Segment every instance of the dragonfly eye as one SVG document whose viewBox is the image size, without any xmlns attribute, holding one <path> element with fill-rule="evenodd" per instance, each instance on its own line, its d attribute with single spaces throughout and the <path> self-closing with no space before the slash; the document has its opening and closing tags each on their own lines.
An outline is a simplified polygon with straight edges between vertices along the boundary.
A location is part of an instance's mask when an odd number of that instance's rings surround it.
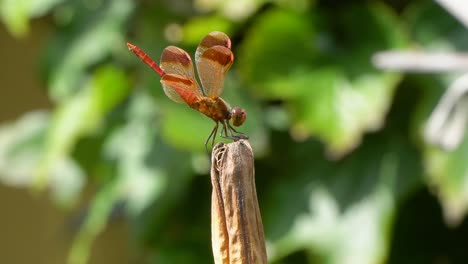
<svg viewBox="0 0 468 264">
<path fill-rule="evenodd" d="M 239 126 L 243 124 L 246 118 L 246 111 L 238 107 L 234 107 L 231 112 L 231 119 L 233 123 L 234 126 Z"/>
</svg>

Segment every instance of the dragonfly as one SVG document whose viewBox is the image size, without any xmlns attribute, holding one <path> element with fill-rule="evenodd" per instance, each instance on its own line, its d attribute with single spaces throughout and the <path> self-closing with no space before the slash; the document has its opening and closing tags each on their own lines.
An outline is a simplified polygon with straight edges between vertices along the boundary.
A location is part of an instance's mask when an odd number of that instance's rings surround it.
<svg viewBox="0 0 468 264">
<path fill-rule="evenodd" d="M 211 137 L 211 146 L 214 146 L 216 135 L 220 124 L 223 125 L 219 135 L 224 138 L 228 138 L 236 141 L 240 139 L 247 139 L 248 137 L 234 128 L 242 125 L 247 117 L 246 111 L 238 107 L 231 108 L 227 102 L 220 97 L 223 91 L 225 75 L 233 63 L 234 57 L 231 47 L 231 40 L 224 32 L 214 31 L 205 36 L 201 41 L 196 50 L 195 55 L 195 62 L 198 75 L 201 85 L 199 85 L 195 77 L 194 68 L 190 55 L 183 49 L 173 46 L 169 46 L 164 49 L 162 53 L 159 65 L 152 59 L 141 49 L 131 43 L 127 43 L 127 47 L 146 64 L 161 77 L 160 81 L 167 97 L 178 103 L 186 103 L 189 107 L 198 111 L 214 121 L 215 125 L 205 142 L 205 147 L 208 151 L 207 145 Z"/>
</svg>

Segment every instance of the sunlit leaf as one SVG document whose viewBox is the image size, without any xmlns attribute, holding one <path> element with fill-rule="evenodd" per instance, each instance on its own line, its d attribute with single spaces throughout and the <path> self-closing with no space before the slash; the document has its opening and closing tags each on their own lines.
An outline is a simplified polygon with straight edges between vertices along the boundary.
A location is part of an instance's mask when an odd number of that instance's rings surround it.
<svg viewBox="0 0 468 264">
<path fill-rule="evenodd" d="M 296 11 L 304 12 L 308 10 L 308 8 L 317 2 L 318 1 L 312 0 L 295 0 L 291 1 L 285 0 L 270 0 L 270 1 L 279 5 L 280 6 L 287 8 L 289 8 Z"/>
<path fill-rule="evenodd" d="M 51 9 L 64 0 L 2 0 L 0 3 L 0 14 L 3 21 L 6 25 L 10 32 L 17 37 L 21 37 L 25 36 L 28 32 L 29 28 L 29 19 L 46 14 Z"/>
<path fill-rule="evenodd" d="M 222 17 L 218 16 L 207 16 L 205 17 L 200 17 L 192 19 L 184 25 L 183 30 L 183 40 L 185 44 L 191 45 L 195 46 L 198 45 L 202 38 L 206 36 L 209 32 L 216 31 L 222 31 L 228 35 L 232 32 L 233 24 L 229 21 Z"/>
<path fill-rule="evenodd" d="M 127 203 L 127 208 L 131 215 L 138 215 L 152 202 L 159 197 L 166 187 L 167 181 L 167 175 L 162 168 L 152 163 L 148 162 L 148 157 L 152 155 L 153 148 L 158 147 L 157 141 L 160 132 L 158 124 L 155 119 L 159 110 L 158 108 L 147 94 L 139 93 L 132 98 L 127 113 L 127 121 L 124 126 L 119 127 L 115 129 L 108 138 L 104 146 L 103 154 L 106 160 L 113 160 L 116 164 L 116 175 L 122 182 L 122 197 L 126 199 Z"/>
<path fill-rule="evenodd" d="M 32 181 L 32 173 L 37 165 L 40 156 L 43 150 L 44 140 L 49 119 L 48 113 L 44 112 L 32 112 L 21 117 L 13 123 L 7 124 L 3 124 L 0 128 L 0 169 L 2 177 L 1 179 L 3 183 L 15 186 L 29 186 Z"/>
<path fill-rule="evenodd" d="M 28 12 L 29 6 L 29 1 L 25 0 L 13 1 L 4 0 L 0 2 L 1 6 L 1 14 L 3 22 L 5 23 L 11 33 L 16 36 L 19 37 L 25 36 L 28 32 L 29 28 L 29 19 Z"/>
<path fill-rule="evenodd" d="M 50 55 L 48 63 L 50 68 L 49 87 L 49 91 L 52 98 L 58 102 L 67 98 L 73 94 L 86 77 L 86 70 L 91 66 L 99 62 L 117 51 L 126 52 L 125 41 L 123 37 L 124 25 L 132 11 L 134 3 L 131 1 L 112 1 L 104 8 L 98 9 L 95 14 L 88 12 L 78 13 L 76 20 L 77 28 L 72 31 L 67 32 L 66 36 L 61 36 L 55 40 L 50 47 Z M 88 22 L 82 24 L 83 20 Z"/>
<path fill-rule="evenodd" d="M 433 146 L 423 146 L 425 162 L 424 162 L 428 175 L 428 181 L 438 196 L 442 203 L 445 219 L 449 225 L 458 225 L 468 210 L 468 166 L 466 162 L 468 155 L 468 140 L 465 134 L 465 138 L 455 151 L 444 151 Z M 468 44 L 468 30 L 453 17 L 434 2 L 414 4 L 405 15 L 409 21 L 415 39 L 426 51 L 465 51 Z M 424 95 L 415 116 L 415 133 L 422 141 L 424 127 L 442 94 L 460 74 L 451 73 L 449 74 L 440 74 L 429 80 L 422 79 L 416 84 L 421 85 Z"/>
<path fill-rule="evenodd" d="M 3 125 L 0 129 L 0 169 L 1 181 L 5 184 L 17 187 L 30 187 L 34 185 L 34 174 L 44 152 L 45 140 L 47 132 L 47 127 L 50 121 L 49 113 L 44 112 L 30 112 L 22 117 L 14 123 Z M 50 180 L 51 194 L 57 203 L 64 206 L 69 206 L 74 203 L 84 184 L 84 175 L 75 161 L 68 157 L 65 157 L 51 166 L 50 171 Z"/>
<path fill-rule="evenodd" d="M 103 120 L 108 112 L 119 103 L 123 100 L 129 91 L 129 84 L 123 72 L 110 66 L 99 69 L 96 73 L 76 96 L 63 103 L 55 112 L 47 135 L 45 151 L 37 173 L 37 180 L 40 187 L 46 184 L 52 167 L 58 162 L 66 158 L 70 153 L 78 140 L 82 137 L 96 130 Z"/>
<path fill-rule="evenodd" d="M 66 0 L 32 0 L 34 1 L 29 1 L 31 2 L 30 11 L 30 15 L 33 17 L 44 15 L 59 4 L 65 1 Z"/>
<path fill-rule="evenodd" d="M 165 106 L 162 127 L 162 136 L 166 139 L 168 143 L 180 149 L 194 150 L 203 151 L 205 141 L 213 128 L 215 123 L 200 113 L 190 108 L 186 105 L 168 102 L 172 104 Z"/>
<path fill-rule="evenodd" d="M 365 200 L 351 207 L 345 212 L 341 212 L 336 200 L 325 190 L 319 187 L 313 190 L 309 200 L 309 214 L 306 213 L 295 218 L 293 229 L 271 249 L 274 259 L 291 253 L 300 248 L 306 248 L 312 254 L 318 254 L 327 263 L 379 263 L 385 258 L 388 238 L 382 236 L 390 221 L 395 208 L 388 189 L 384 187 Z"/>
<path fill-rule="evenodd" d="M 376 130 L 382 125 L 383 119 L 392 98 L 392 92 L 398 80 L 395 76 L 389 76 L 363 75 L 354 80 L 347 79 L 344 72 L 330 69 L 322 69 L 290 81 L 290 85 L 309 83 L 308 93 L 304 93 L 303 97 L 293 101 L 290 105 L 295 114 L 296 122 L 292 129 L 293 136 L 302 137 L 311 133 L 327 143 L 329 153 L 334 156 L 355 147 L 361 141 L 362 133 L 367 130 Z"/>
<path fill-rule="evenodd" d="M 403 30 L 398 26 L 396 18 L 384 5 L 373 5 L 365 8 L 357 7 L 347 9 L 340 21 L 343 31 L 337 36 L 321 34 L 312 26 L 319 22 L 308 16 L 288 11 L 272 11 L 260 18 L 249 33 L 241 49 L 239 61 L 241 74 L 253 85 L 254 92 L 269 98 L 285 100 L 293 121 L 291 133 L 296 139 L 304 139 L 311 135 L 319 137 L 328 147 L 328 152 L 333 156 L 339 156 L 357 146 L 364 132 L 378 129 L 382 125 L 385 114 L 391 102 L 393 92 L 400 78 L 398 74 L 377 72 L 370 64 L 371 55 L 378 50 L 403 46 L 406 40 Z M 367 32 L 364 36 L 359 30 L 365 27 Z"/>
<path fill-rule="evenodd" d="M 403 140 L 396 140 L 380 135 L 370 139 L 358 150 L 340 162 L 330 162 L 321 158 L 321 150 L 308 142 L 289 150 L 283 148 L 281 154 L 277 154 L 278 160 L 282 160 L 282 165 L 269 174 L 268 178 L 278 176 L 273 187 L 269 189 L 267 203 L 263 208 L 267 238 L 269 242 L 269 261 L 275 261 L 303 249 L 310 255 L 311 262 L 326 263 L 381 263 L 388 253 L 389 241 L 388 232 L 394 216 L 397 202 L 409 192 L 414 183 L 421 179 L 421 170 L 414 150 Z"/>
<path fill-rule="evenodd" d="M 274 9 L 257 18 L 254 26 L 247 32 L 246 39 L 244 40 L 237 56 L 237 67 L 242 75 L 249 83 L 254 84 L 251 88 L 257 93 L 263 96 L 273 97 L 282 96 L 286 93 L 294 93 L 295 87 L 291 85 L 280 91 L 270 87 L 272 83 L 279 79 L 286 78 L 291 74 L 296 73 L 306 74 L 305 68 L 309 67 L 312 63 L 317 54 L 314 24 L 314 20 L 309 16 L 291 11 Z"/>
<path fill-rule="evenodd" d="M 236 0 L 221 1 L 217 0 L 194 0 L 194 5 L 198 10 L 206 12 L 209 11 L 217 11 L 223 15 L 231 20 L 236 21 L 243 20 L 251 15 L 259 8 L 263 1 Z"/>
<path fill-rule="evenodd" d="M 444 208 L 444 212 L 446 220 L 449 224 L 454 225 L 459 224 L 468 210 L 468 166 L 466 162 L 468 155 L 468 138 L 466 135 L 464 140 L 455 151 L 448 153 L 438 149 L 429 148 L 426 152 L 426 166 L 431 176 L 429 180 L 432 185 L 436 188 L 439 197 Z"/>
<path fill-rule="evenodd" d="M 217 11 L 225 17 L 232 21 L 241 21 L 245 20 L 254 15 L 256 11 L 262 7 L 268 4 L 273 4 L 285 8 L 290 9 L 301 12 L 306 10 L 316 1 L 304 0 L 258 0 L 254 1 L 246 0 L 229 0 L 225 1 L 215 0 L 195 0 L 194 3 L 195 8 L 202 12 Z"/>
<path fill-rule="evenodd" d="M 69 264 L 80 264 L 85 263 L 89 257 L 92 243 L 104 229 L 113 209 L 119 201 L 124 201 L 128 214 L 133 218 L 138 218 L 146 212 L 151 211 L 157 215 L 151 218 L 149 225 L 154 226 L 165 220 L 164 216 L 167 211 L 177 209 L 177 202 L 183 194 L 191 176 L 189 164 L 187 157 L 181 158 L 178 154 L 168 150 L 160 140 L 159 136 L 160 132 L 158 122 L 154 118 L 158 116 L 159 108 L 148 95 L 140 92 L 131 98 L 128 110 L 125 115 L 126 123 L 114 129 L 104 145 L 103 152 L 104 159 L 115 164 L 115 173 L 111 182 L 107 182 L 97 194 L 91 204 L 89 212 L 74 242 L 69 258 Z M 145 230 L 147 222 L 142 221 L 138 228 Z M 153 208 L 152 205 L 156 203 L 160 205 Z"/>
</svg>

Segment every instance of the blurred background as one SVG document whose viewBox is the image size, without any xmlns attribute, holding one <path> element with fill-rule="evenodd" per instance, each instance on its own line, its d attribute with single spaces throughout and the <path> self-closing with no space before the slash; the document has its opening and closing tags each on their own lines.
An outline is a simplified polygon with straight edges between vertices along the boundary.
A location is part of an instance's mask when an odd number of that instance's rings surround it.
<svg viewBox="0 0 468 264">
<path fill-rule="evenodd" d="M 163 0 L 159 1 L 103 0 L 42 0 L 30 1 L 0 0 L 0 7 L 0 85 L 0 263 L 212 263 L 210 232 L 210 162 L 203 143 L 213 127 L 212 121 L 184 105 L 174 103 L 164 95 L 158 76 L 126 48 L 127 41 L 139 46 L 158 62 L 164 46 L 177 45 L 193 55 L 200 40 L 212 30 L 223 31 L 231 37 L 235 61 L 226 77 L 223 98 L 232 105 L 247 109 L 247 121 L 239 130 L 249 135 L 255 153 L 257 191 L 266 235 L 269 263 L 461 263 L 468 258 L 468 224 L 465 219 L 468 206 L 468 138 L 464 133 L 468 111 L 461 98 L 433 138 L 428 141 L 428 121 L 451 84 L 464 73 L 463 69 L 424 73 L 380 70 L 374 65 L 376 53 L 383 51 L 464 52 L 468 46 L 468 30 L 453 15 L 436 2 L 420 0 L 354 1 L 262 0 Z M 436 140 L 448 138 L 458 139 L 448 148 Z M 449 118 L 457 113 L 458 123 Z"/>
</svg>

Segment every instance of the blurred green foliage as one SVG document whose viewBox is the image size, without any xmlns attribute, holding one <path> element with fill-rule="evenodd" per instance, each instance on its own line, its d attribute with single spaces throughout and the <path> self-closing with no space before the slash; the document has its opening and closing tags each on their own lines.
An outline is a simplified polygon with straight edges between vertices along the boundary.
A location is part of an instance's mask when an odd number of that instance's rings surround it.
<svg viewBox="0 0 468 264">
<path fill-rule="evenodd" d="M 80 199 L 81 190 L 88 181 L 99 185 L 70 254 L 69 263 L 86 263 L 93 241 L 115 214 L 128 220 L 138 244 L 147 254 L 147 263 L 212 263 L 210 240 L 210 204 L 209 160 L 203 144 L 213 125 L 212 121 L 183 105 L 176 104 L 165 97 L 157 76 L 126 49 L 126 40 L 136 44 L 157 60 L 165 45 L 178 45 L 193 54 L 199 40 L 212 30 L 225 31 L 232 39 L 236 60 L 226 79 L 223 98 L 246 109 L 249 117 L 241 130 L 249 135 L 257 158 L 256 177 L 271 263 L 421 263 L 436 262 L 424 252 L 401 249 L 398 241 L 417 241 L 421 238 L 402 235 L 394 221 L 406 201 L 428 187 L 434 190 L 442 206 L 447 223 L 456 224 L 463 220 L 468 207 L 468 137 L 455 152 L 447 153 L 426 144 L 422 139 L 422 127 L 453 75 L 404 75 L 376 70 L 371 63 L 372 54 L 381 50 L 423 47 L 429 50 L 462 50 L 468 48 L 468 31 L 437 5 L 428 1 L 276 1 L 272 0 L 256 1 L 133 1 L 129 0 L 73 1 L 23 1 L 3 0 L 0 4 L 2 20 L 13 35 L 20 37 L 28 33 L 30 19 L 48 15 L 55 30 L 44 53 L 40 70 L 48 88 L 48 93 L 55 106 L 52 112 L 39 111 L 25 114 L 16 121 L 0 127 L 0 170 L 5 184 L 19 185 L 41 190 L 47 187 L 60 206 L 71 207 Z M 445 255 L 449 263 L 467 255 Z M 427 221 L 414 213 L 415 224 Z M 407 251 L 416 255 L 407 258 Z"/>
</svg>

